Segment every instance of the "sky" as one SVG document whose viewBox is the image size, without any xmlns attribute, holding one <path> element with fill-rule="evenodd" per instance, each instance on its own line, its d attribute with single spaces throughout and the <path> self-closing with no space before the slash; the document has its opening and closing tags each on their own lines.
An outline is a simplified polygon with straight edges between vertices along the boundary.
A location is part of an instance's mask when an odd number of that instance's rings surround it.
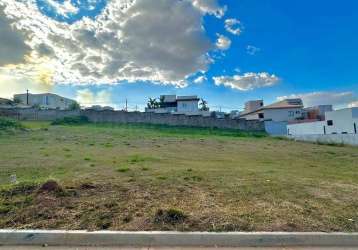
<svg viewBox="0 0 358 250">
<path fill-rule="evenodd" d="M 262 99 L 268 104 L 286 98 L 302 98 L 306 106 L 332 104 L 337 108 L 358 106 L 358 2 L 354 0 L 328 1 L 322 0 L 302 0 L 298 1 L 276 0 L 0 0 L 0 96 L 9 98 L 16 93 L 24 93 L 28 88 L 31 93 L 51 92 L 75 99 L 85 106 L 96 105 L 109 105 L 121 110 L 127 101 L 131 110 L 143 110 L 149 97 L 158 97 L 162 94 L 197 95 L 208 102 L 211 110 L 242 110 L 247 100 Z"/>
</svg>

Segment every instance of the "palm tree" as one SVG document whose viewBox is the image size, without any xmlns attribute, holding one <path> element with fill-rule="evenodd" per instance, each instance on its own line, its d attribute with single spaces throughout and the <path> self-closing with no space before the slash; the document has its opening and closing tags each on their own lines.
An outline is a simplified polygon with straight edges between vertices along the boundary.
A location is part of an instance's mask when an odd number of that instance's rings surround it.
<svg viewBox="0 0 358 250">
<path fill-rule="evenodd" d="M 202 98 L 200 104 L 199 102 L 200 110 L 203 111 L 209 111 L 209 109 L 207 101 L 206 101 L 203 99 Z"/>
<path fill-rule="evenodd" d="M 147 105 L 148 108 L 150 109 L 154 109 L 159 107 L 159 103 L 157 102 L 156 98 L 149 98 Z"/>
</svg>

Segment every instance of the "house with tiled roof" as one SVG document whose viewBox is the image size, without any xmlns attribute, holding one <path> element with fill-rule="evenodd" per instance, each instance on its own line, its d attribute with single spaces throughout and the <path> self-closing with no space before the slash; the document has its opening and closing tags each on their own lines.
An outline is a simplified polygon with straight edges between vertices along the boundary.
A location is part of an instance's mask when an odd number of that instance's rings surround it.
<svg viewBox="0 0 358 250">
<path fill-rule="evenodd" d="M 240 113 L 240 118 L 248 120 L 260 120 L 265 121 L 286 122 L 302 118 L 303 114 L 303 103 L 301 99 L 286 99 L 266 106 L 265 107 L 262 100 L 250 101 L 245 104 L 245 110 Z"/>
</svg>

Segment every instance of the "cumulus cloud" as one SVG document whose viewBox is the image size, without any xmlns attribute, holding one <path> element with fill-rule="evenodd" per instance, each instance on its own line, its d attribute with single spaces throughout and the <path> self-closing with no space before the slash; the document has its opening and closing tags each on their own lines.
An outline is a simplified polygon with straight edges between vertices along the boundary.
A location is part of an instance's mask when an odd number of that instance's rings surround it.
<svg viewBox="0 0 358 250">
<path fill-rule="evenodd" d="M 237 89 L 242 91 L 246 91 L 264 87 L 269 87 L 274 85 L 278 83 L 279 82 L 279 78 L 275 75 L 264 72 L 260 73 L 246 73 L 242 75 L 226 76 L 213 77 L 214 81 L 217 86 L 221 85 L 232 88 L 233 89 Z"/>
<path fill-rule="evenodd" d="M 226 50 L 230 48 L 231 44 L 232 43 L 230 39 L 223 35 L 219 34 L 218 33 L 218 38 L 216 43 L 216 47 L 221 50 Z"/>
<path fill-rule="evenodd" d="M 193 5 L 203 12 L 204 13 L 208 13 L 212 15 L 214 15 L 219 18 L 223 17 L 227 9 L 227 7 L 226 6 L 222 7 L 217 3 L 217 0 L 193 0 Z"/>
<path fill-rule="evenodd" d="M 207 77 L 203 75 L 204 76 L 200 76 L 195 79 L 194 80 L 193 82 L 197 84 L 200 84 L 204 82 L 205 81 L 207 81 Z"/>
<path fill-rule="evenodd" d="M 3 66 L 7 64 L 15 64 L 20 63 L 24 61 L 24 56 L 30 52 L 30 48 L 25 42 L 26 35 L 19 31 L 13 29 L 11 20 L 7 18 L 4 12 L 4 8 L 0 6 L 0 32 L 1 36 L 0 43 L 0 66 Z"/>
<path fill-rule="evenodd" d="M 0 57 L 2 65 L 19 61 L 31 48 L 32 63 L 47 61 L 47 65 L 53 67 L 53 74 L 51 78 L 55 83 L 68 84 L 111 83 L 115 84 L 121 81 L 150 81 L 165 84 L 173 84 L 177 86 L 185 86 L 187 78 L 197 72 L 205 72 L 212 61 L 207 54 L 216 47 L 206 35 L 203 25 L 203 15 L 210 14 L 219 17 L 224 15 L 225 7 L 221 7 L 216 0 L 158 0 L 154 1 L 142 0 L 110 0 L 102 13 L 93 20 L 86 17 L 72 24 L 56 21 L 41 13 L 38 8 L 35 0 L 22 1 L 18 0 L 0 0 L 5 15 L 1 15 L 2 26 L 11 25 L 12 29 L 7 29 L 7 33 L 11 33 L 18 43 L 12 43 L 7 50 L 18 56 L 13 58 Z M 75 6 L 70 6 L 71 2 L 67 0 L 62 5 L 54 5 L 59 12 L 67 13 L 76 12 Z M 218 44 L 223 49 L 228 48 L 232 42 L 222 36 Z M 60 4 L 53 0 L 46 0 L 53 4 Z M 0 47 L 4 44 L 4 40 L 0 39 Z M 21 40 L 15 36 L 22 34 Z"/>
<path fill-rule="evenodd" d="M 78 13 L 79 9 L 71 3 L 71 0 L 66 0 L 62 3 L 58 2 L 54 0 L 45 0 L 46 3 L 53 8 L 54 8 L 57 13 L 66 17 L 68 17 L 68 14 L 74 14 Z"/>
<path fill-rule="evenodd" d="M 348 107 L 353 108 L 354 107 L 358 107 L 358 99 L 357 101 L 351 102 L 348 106 Z"/>
<path fill-rule="evenodd" d="M 96 92 L 89 90 L 91 89 L 85 88 L 87 89 L 82 89 L 77 91 L 76 97 L 76 101 L 80 103 L 82 106 L 89 107 L 93 105 L 108 106 L 113 106 L 112 103 L 112 97 L 111 92 L 107 90 L 103 90 Z"/>
<path fill-rule="evenodd" d="M 261 49 L 256 47 L 252 45 L 248 45 L 246 49 L 247 54 L 254 56 L 255 55 L 259 52 L 261 51 Z"/>
<path fill-rule="evenodd" d="M 276 99 L 281 100 L 289 98 L 301 98 L 306 106 L 327 105 L 332 105 L 338 107 L 353 105 L 358 101 L 353 92 L 311 92 L 313 93 L 294 94 L 286 96 L 281 96 Z"/>
<path fill-rule="evenodd" d="M 240 20 L 236 19 L 229 19 L 225 20 L 225 29 L 229 32 L 235 35 L 240 35 L 242 33 L 243 27 Z"/>
</svg>

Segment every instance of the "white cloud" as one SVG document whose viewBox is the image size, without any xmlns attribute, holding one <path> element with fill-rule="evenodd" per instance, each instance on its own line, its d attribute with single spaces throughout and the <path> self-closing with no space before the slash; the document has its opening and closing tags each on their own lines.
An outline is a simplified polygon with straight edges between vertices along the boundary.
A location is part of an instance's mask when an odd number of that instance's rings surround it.
<svg viewBox="0 0 358 250">
<path fill-rule="evenodd" d="M 188 77 L 198 72 L 205 72 L 212 61 L 207 54 L 216 47 L 206 35 L 203 25 L 203 15 L 212 14 L 221 17 L 226 9 L 219 6 L 216 0 L 158 0 L 154 1 L 142 0 L 110 0 L 102 13 L 93 20 L 86 17 L 72 24 L 58 22 L 42 14 L 36 4 L 36 0 L 21 1 L 17 0 L 0 0 L 0 5 L 5 8 L 5 14 L 7 23 L 15 28 L 14 32 L 21 32 L 24 37 L 24 44 L 31 49 L 32 63 L 47 60 L 47 64 L 53 68 L 53 74 L 52 78 L 55 83 L 68 84 L 77 84 L 102 83 L 115 84 L 121 81 L 150 81 L 165 84 L 172 84 L 176 86 L 185 86 Z M 66 2 L 57 8 L 66 14 L 77 11 Z M 229 40 L 222 38 L 218 44 L 223 48 L 228 47 Z M 0 49 L 4 44 L 4 40 L 0 38 Z M 27 55 L 29 51 L 21 51 L 20 55 Z M 11 52 L 16 54 L 16 50 L 11 48 Z"/>
<path fill-rule="evenodd" d="M 8 98 L 12 98 L 14 94 L 25 93 L 28 88 L 31 93 L 36 93 L 49 92 L 53 90 L 53 85 L 48 83 L 46 80 L 46 72 L 41 72 L 43 73 L 38 72 L 31 76 L 17 74 L 13 74 L 13 72 L 9 69 L 0 69 L 0 97 Z"/>
<path fill-rule="evenodd" d="M 216 44 L 217 48 L 221 50 L 226 50 L 230 48 L 231 44 L 232 43 L 230 39 L 224 36 L 225 35 L 218 34 L 218 38 Z"/>
<path fill-rule="evenodd" d="M 254 56 L 255 55 L 259 52 L 261 51 L 261 49 L 251 45 L 248 45 L 246 49 L 247 54 Z"/>
<path fill-rule="evenodd" d="M 279 82 L 279 78 L 277 76 L 264 72 L 260 73 L 246 73 L 242 75 L 226 76 L 221 76 L 212 78 L 217 86 L 222 85 L 229 87 L 233 89 L 237 89 L 242 91 L 246 91 L 264 87 L 269 87 L 274 85 L 278 83 Z"/>
<path fill-rule="evenodd" d="M 203 75 L 204 76 L 200 76 L 195 79 L 194 80 L 193 82 L 197 84 L 200 84 L 204 82 L 205 81 L 207 81 L 207 77 Z"/>
<path fill-rule="evenodd" d="M 338 107 L 345 107 L 353 104 L 357 101 L 357 97 L 354 96 L 353 92 L 311 92 L 313 93 L 294 94 L 286 96 L 282 96 L 277 98 L 279 100 L 290 98 L 301 98 L 303 101 L 305 106 L 327 105 L 332 105 Z"/>
<path fill-rule="evenodd" d="M 352 102 L 347 106 L 350 107 L 352 108 L 353 107 L 358 107 L 358 100 L 353 102 Z"/>
<path fill-rule="evenodd" d="M 243 29 L 243 27 L 240 20 L 236 19 L 228 19 L 226 20 L 225 21 L 225 29 L 229 32 L 235 35 L 240 35 L 242 33 Z"/>
<path fill-rule="evenodd" d="M 30 53 L 30 47 L 24 43 L 26 35 L 12 28 L 9 22 L 9 20 L 5 15 L 2 7 L 0 5 L 0 32 L 1 36 L 0 41 L 0 66 L 8 64 L 13 64 L 22 63 L 24 60 L 24 55 Z"/>
<path fill-rule="evenodd" d="M 57 13 L 63 16 L 68 17 L 69 14 L 74 14 L 78 13 L 79 9 L 71 3 L 71 0 L 66 0 L 62 3 L 58 2 L 54 0 L 46 0 L 47 4 L 54 8 Z"/>
<path fill-rule="evenodd" d="M 108 106 L 113 106 L 112 101 L 112 96 L 110 91 L 108 90 L 102 90 L 98 92 L 94 92 L 87 88 L 86 89 L 78 90 L 76 96 L 76 101 L 80 103 L 82 106 L 89 107 L 93 105 Z"/>
<path fill-rule="evenodd" d="M 222 7 L 217 3 L 217 0 L 192 0 L 194 6 L 196 7 L 203 12 L 206 13 L 213 15 L 214 15 L 219 18 L 223 17 L 227 9 L 227 7 L 226 6 Z"/>
</svg>

